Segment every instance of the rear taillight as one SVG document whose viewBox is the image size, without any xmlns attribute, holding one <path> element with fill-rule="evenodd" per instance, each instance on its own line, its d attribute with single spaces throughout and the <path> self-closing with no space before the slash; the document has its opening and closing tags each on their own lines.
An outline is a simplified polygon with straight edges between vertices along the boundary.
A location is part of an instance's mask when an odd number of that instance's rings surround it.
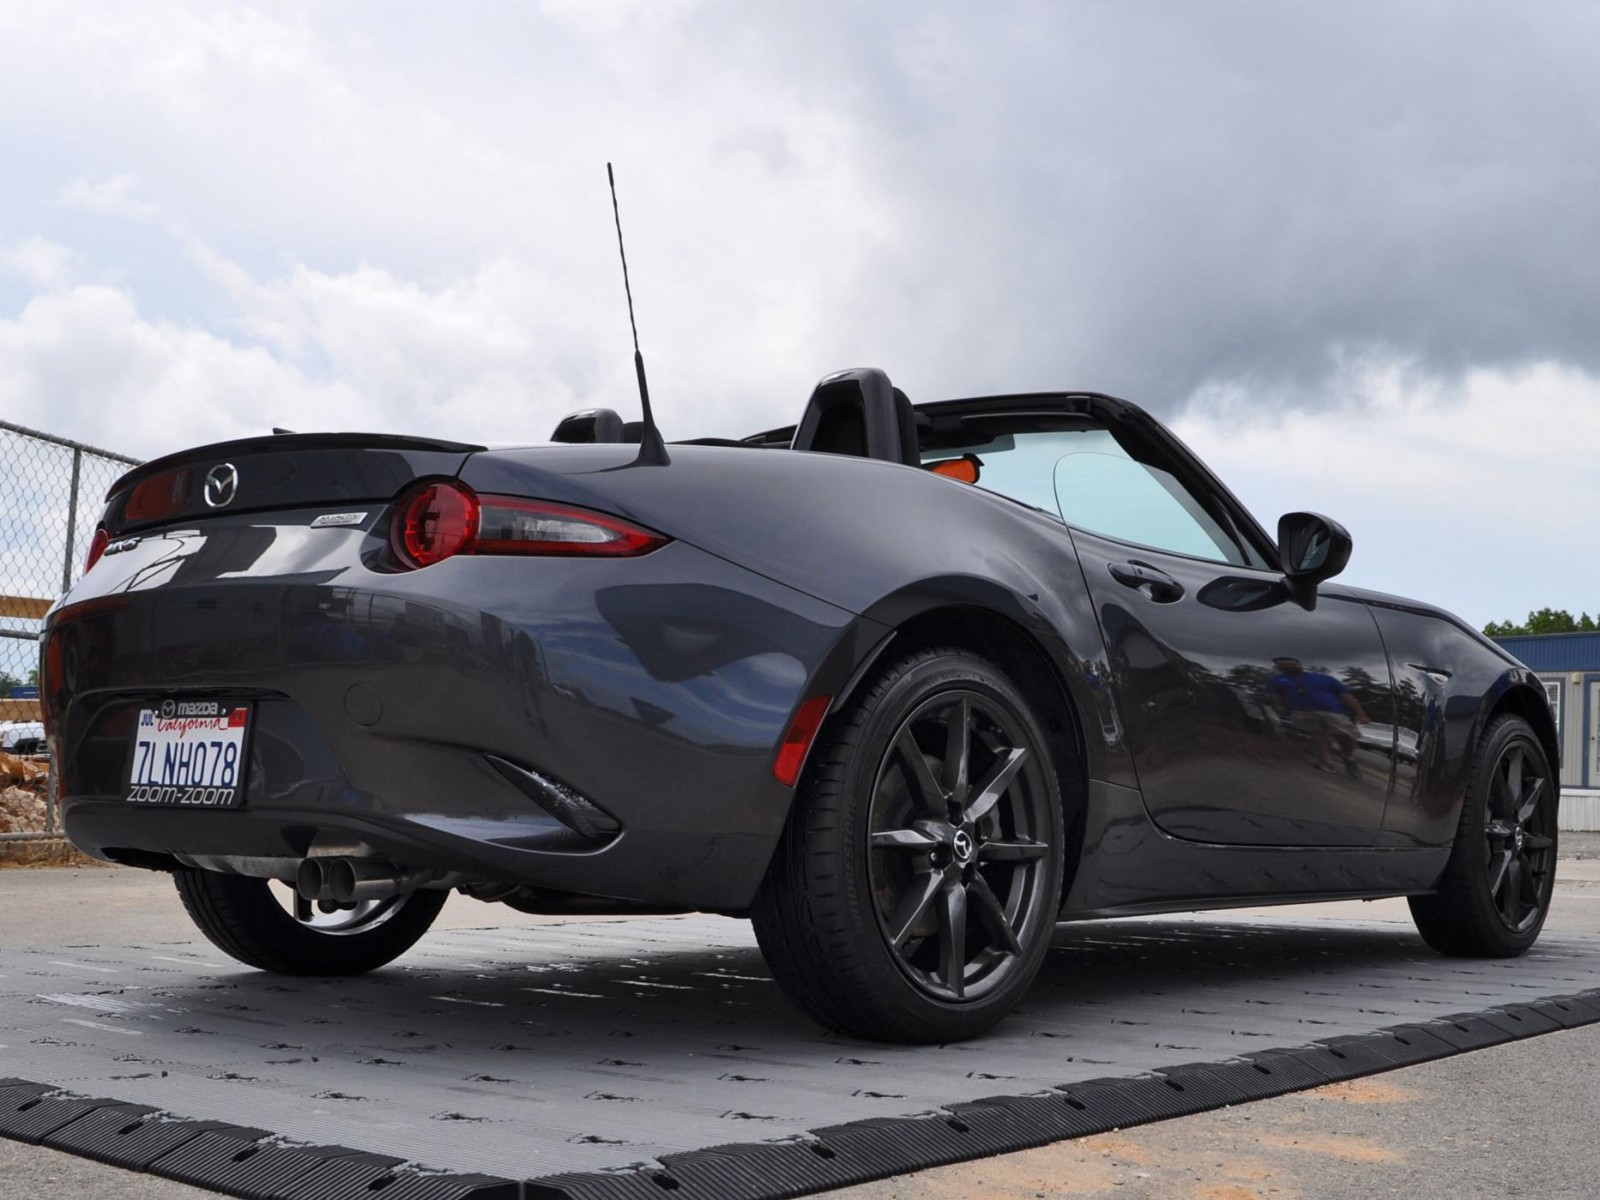
<svg viewBox="0 0 1600 1200">
<path fill-rule="evenodd" d="M 400 557 L 410 566 L 427 566 L 457 554 L 589 557 L 629 557 L 647 554 L 668 542 L 668 538 L 611 515 L 538 500 L 492 495 L 480 496 L 459 482 L 429 481 L 402 499 L 396 508 L 393 543 Z"/>
<path fill-rule="evenodd" d="M 102 525 L 96 529 L 87 552 L 84 569 L 85 574 L 92 569 L 103 554 L 109 542 L 109 534 Z"/>
<path fill-rule="evenodd" d="M 623 557 L 642 555 L 663 545 L 668 539 L 615 517 L 587 510 L 540 501 L 498 496 L 483 496 L 475 553 Z"/>
<path fill-rule="evenodd" d="M 400 503 L 396 510 L 394 540 L 401 557 L 414 566 L 427 566 L 470 549 L 477 530 L 479 504 L 477 496 L 467 487 L 448 481 L 433 481 L 425 484 Z"/>
</svg>

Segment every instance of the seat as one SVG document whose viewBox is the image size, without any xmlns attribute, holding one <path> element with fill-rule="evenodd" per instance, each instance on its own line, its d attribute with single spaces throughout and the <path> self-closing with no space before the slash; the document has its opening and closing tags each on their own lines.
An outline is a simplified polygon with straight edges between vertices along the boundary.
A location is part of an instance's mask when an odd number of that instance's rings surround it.
<svg viewBox="0 0 1600 1200">
<path fill-rule="evenodd" d="M 791 449 L 866 457 L 913 466 L 920 466 L 915 412 L 907 396 L 892 384 L 885 372 L 871 367 L 837 372 L 824 377 L 815 387 L 791 443 Z"/>
<path fill-rule="evenodd" d="M 551 437 L 552 442 L 565 443 L 620 443 L 625 441 L 624 424 L 618 413 L 608 408 L 597 408 L 572 413 L 562 418 Z M 638 442 L 637 436 L 630 440 Z"/>
</svg>

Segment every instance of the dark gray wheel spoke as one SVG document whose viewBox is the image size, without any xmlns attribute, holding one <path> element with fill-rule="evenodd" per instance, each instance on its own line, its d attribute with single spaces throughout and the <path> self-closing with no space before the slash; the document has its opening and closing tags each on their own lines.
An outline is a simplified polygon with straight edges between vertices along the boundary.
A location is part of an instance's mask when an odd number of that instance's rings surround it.
<svg viewBox="0 0 1600 1200">
<path fill-rule="evenodd" d="M 1515 820 L 1518 825 L 1525 825 L 1532 817 L 1536 811 L 1546 785 L 1546 779 L 1540 778 L 1534 781 L 1531 787 L 1527 789 L 1526 796 L 1521 805 L 1515 813 Z"/>
<path fill-rule="evenodd" d="M 1505 839 L 1512 837 L 1514 833 L 1514 826 L 1508 821 L 1490 818 L 1485 825 L 1485 832 L 1490 838 Z"/>
<path fill-rule="evenodd" d="M 967 887 L 957 879 L 952 879 L 940 894 L 939 919 L 939 976 L 944 985 L 959 998 L 963 997 L 966 962 Z"/>
<path fill-rule="evenodd" d="M 895 744 L 895 751 L 905 772 L 907 783 L 918 806 L 926 814 L 943 818 L 947 815 L 947 804 L 944 793 L 908 726 L 901 733 Z"/>
<path fill-rule="evenodd" d="M 1021 954 L 1021 946 L 1000 902 L 982 875 L 975 875 L 968 889 L 968 898 L 980 921 L 989 935 L 993 944 L 1003 948 L 1012 954 Z"/>
<path fill-rule="evenodd" d="M 1499 896 L 1501 888 L 1505 881 L 1508 870 L 1512 863 L 1514 855 L 1510 849 L 1500 852 L 1495 861 L 1491 863 L 1489 871 L 1489 890 L 1491 898 Z"/>
<path fill-rule="evenodd" d="M 1509 815 L 1515 809 L 1515 798 L 1509 793 L 1508 763 L 1504 763 L 1492 775 L 1487 801 L 1487 812 L 1491 818 L 1497 818 L 1501 814 Z"/>
<path fill-rule="evenodd" d="M 888 922 L 891 943 L 897 951 L 902 948 L 910 936 L 912 931 L 924 917 L 940 893 L 944 878 L 941 871 L 931 871 L 918 877 L 913 886 L 902 898 L 896 912 Z"/>
<path fill-rule="evenodd" d="M 1529 834 L 1525 839 L 1525 848 L 1532 851 L 1548 850 L 1553 844 L 1553 839 L 1545 836 Z"/>
<path fill-rule="evenodd" d="M 1506 771 L 1507 799 L 1513 805 L 1523 794 L 1524 780 L 1525 754 L 1519 746 L 1514 746 L 1508 754 Z"/>
<path fill-rule="evenodd" d="M 871 833 L 870 842 L 873 847 L 878 848 L 918 850 L 928 850 L 939 844 L 938 839 L 923 830 L 914 828 L 878 831 Z"/>
<path fill-rule="evenodd" d="M 1049 849 L 1044 843 L 1028 840 L 994 840 L 981 843 L 978 852 L 978 860 L 984 862 L 1017 861 L 1029 861 L 1043 858 Z"/>
<path fill-rule="evenodd" d="M 975 824 L 984 818 L 997 804 L 1027 761 L 1028 751 L 1023 748 L 1012 748 L 1002 753 L 987 775 L 963 814 L 965 820 Z"/>
<path fill-rule="evenodd" d="M 1514 926 L 1520 923 L 1524 904 L 1522 895 L 1523 875 L 1522 862 L 1512 855 L 1505 873 L 1504 889 L 1502 894 L 1501 911 L 1507 921 Z"/>
<path fill-rule="evenodd" d="M 971 700 L 963 695 L 947 713 L 947 737 L 943 768 L 944 793 L 957 803 L 963 802 L 968 784 L 972 722 Z"/>
</svg>

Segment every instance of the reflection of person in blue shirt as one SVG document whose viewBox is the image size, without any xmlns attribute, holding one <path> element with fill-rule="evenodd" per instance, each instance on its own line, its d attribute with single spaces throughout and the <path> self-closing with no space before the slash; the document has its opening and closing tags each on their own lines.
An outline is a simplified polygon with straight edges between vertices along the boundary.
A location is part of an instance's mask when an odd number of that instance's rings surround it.
<svg viewBox="0 0 1600 1200">
<path fill-rule="evenodd" d="M 1324 771 L 1336 771 L 1342 758 L 1345 772 L 1352 778 L 1360 778 L 1360 770 L 1355 758 L 1356 739 L 1352 726 L 1371 722 L 1358 698 L 1334 676 L 1321 672 L 1306 671 L 1298 658 L 1283 656 L 1272 660 L 1278 672 L 1267 680 L 1266 686 L 1276 709 L 1296 727 L 1311 735 L 1317 743 L 1318 759 L 1313 765 Z"/>
</svg>

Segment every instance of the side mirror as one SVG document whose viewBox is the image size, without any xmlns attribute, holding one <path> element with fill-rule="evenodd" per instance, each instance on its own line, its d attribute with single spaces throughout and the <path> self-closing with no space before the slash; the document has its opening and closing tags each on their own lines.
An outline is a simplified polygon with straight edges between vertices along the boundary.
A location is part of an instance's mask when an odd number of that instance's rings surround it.
<svg viewBox="0 0 1600 1200">
<path fill-rule="evenodd" d="M 1296 512 L 1281 516 L 1278 529 L 1280 567 L 1292 599 L 1308 610 L 1315 608 L 1317 585 L 1343 571 L 1352 553 L 1352 538 L 1341 524 L 1319 514 L 1307 512 Z"/>
</svg>

